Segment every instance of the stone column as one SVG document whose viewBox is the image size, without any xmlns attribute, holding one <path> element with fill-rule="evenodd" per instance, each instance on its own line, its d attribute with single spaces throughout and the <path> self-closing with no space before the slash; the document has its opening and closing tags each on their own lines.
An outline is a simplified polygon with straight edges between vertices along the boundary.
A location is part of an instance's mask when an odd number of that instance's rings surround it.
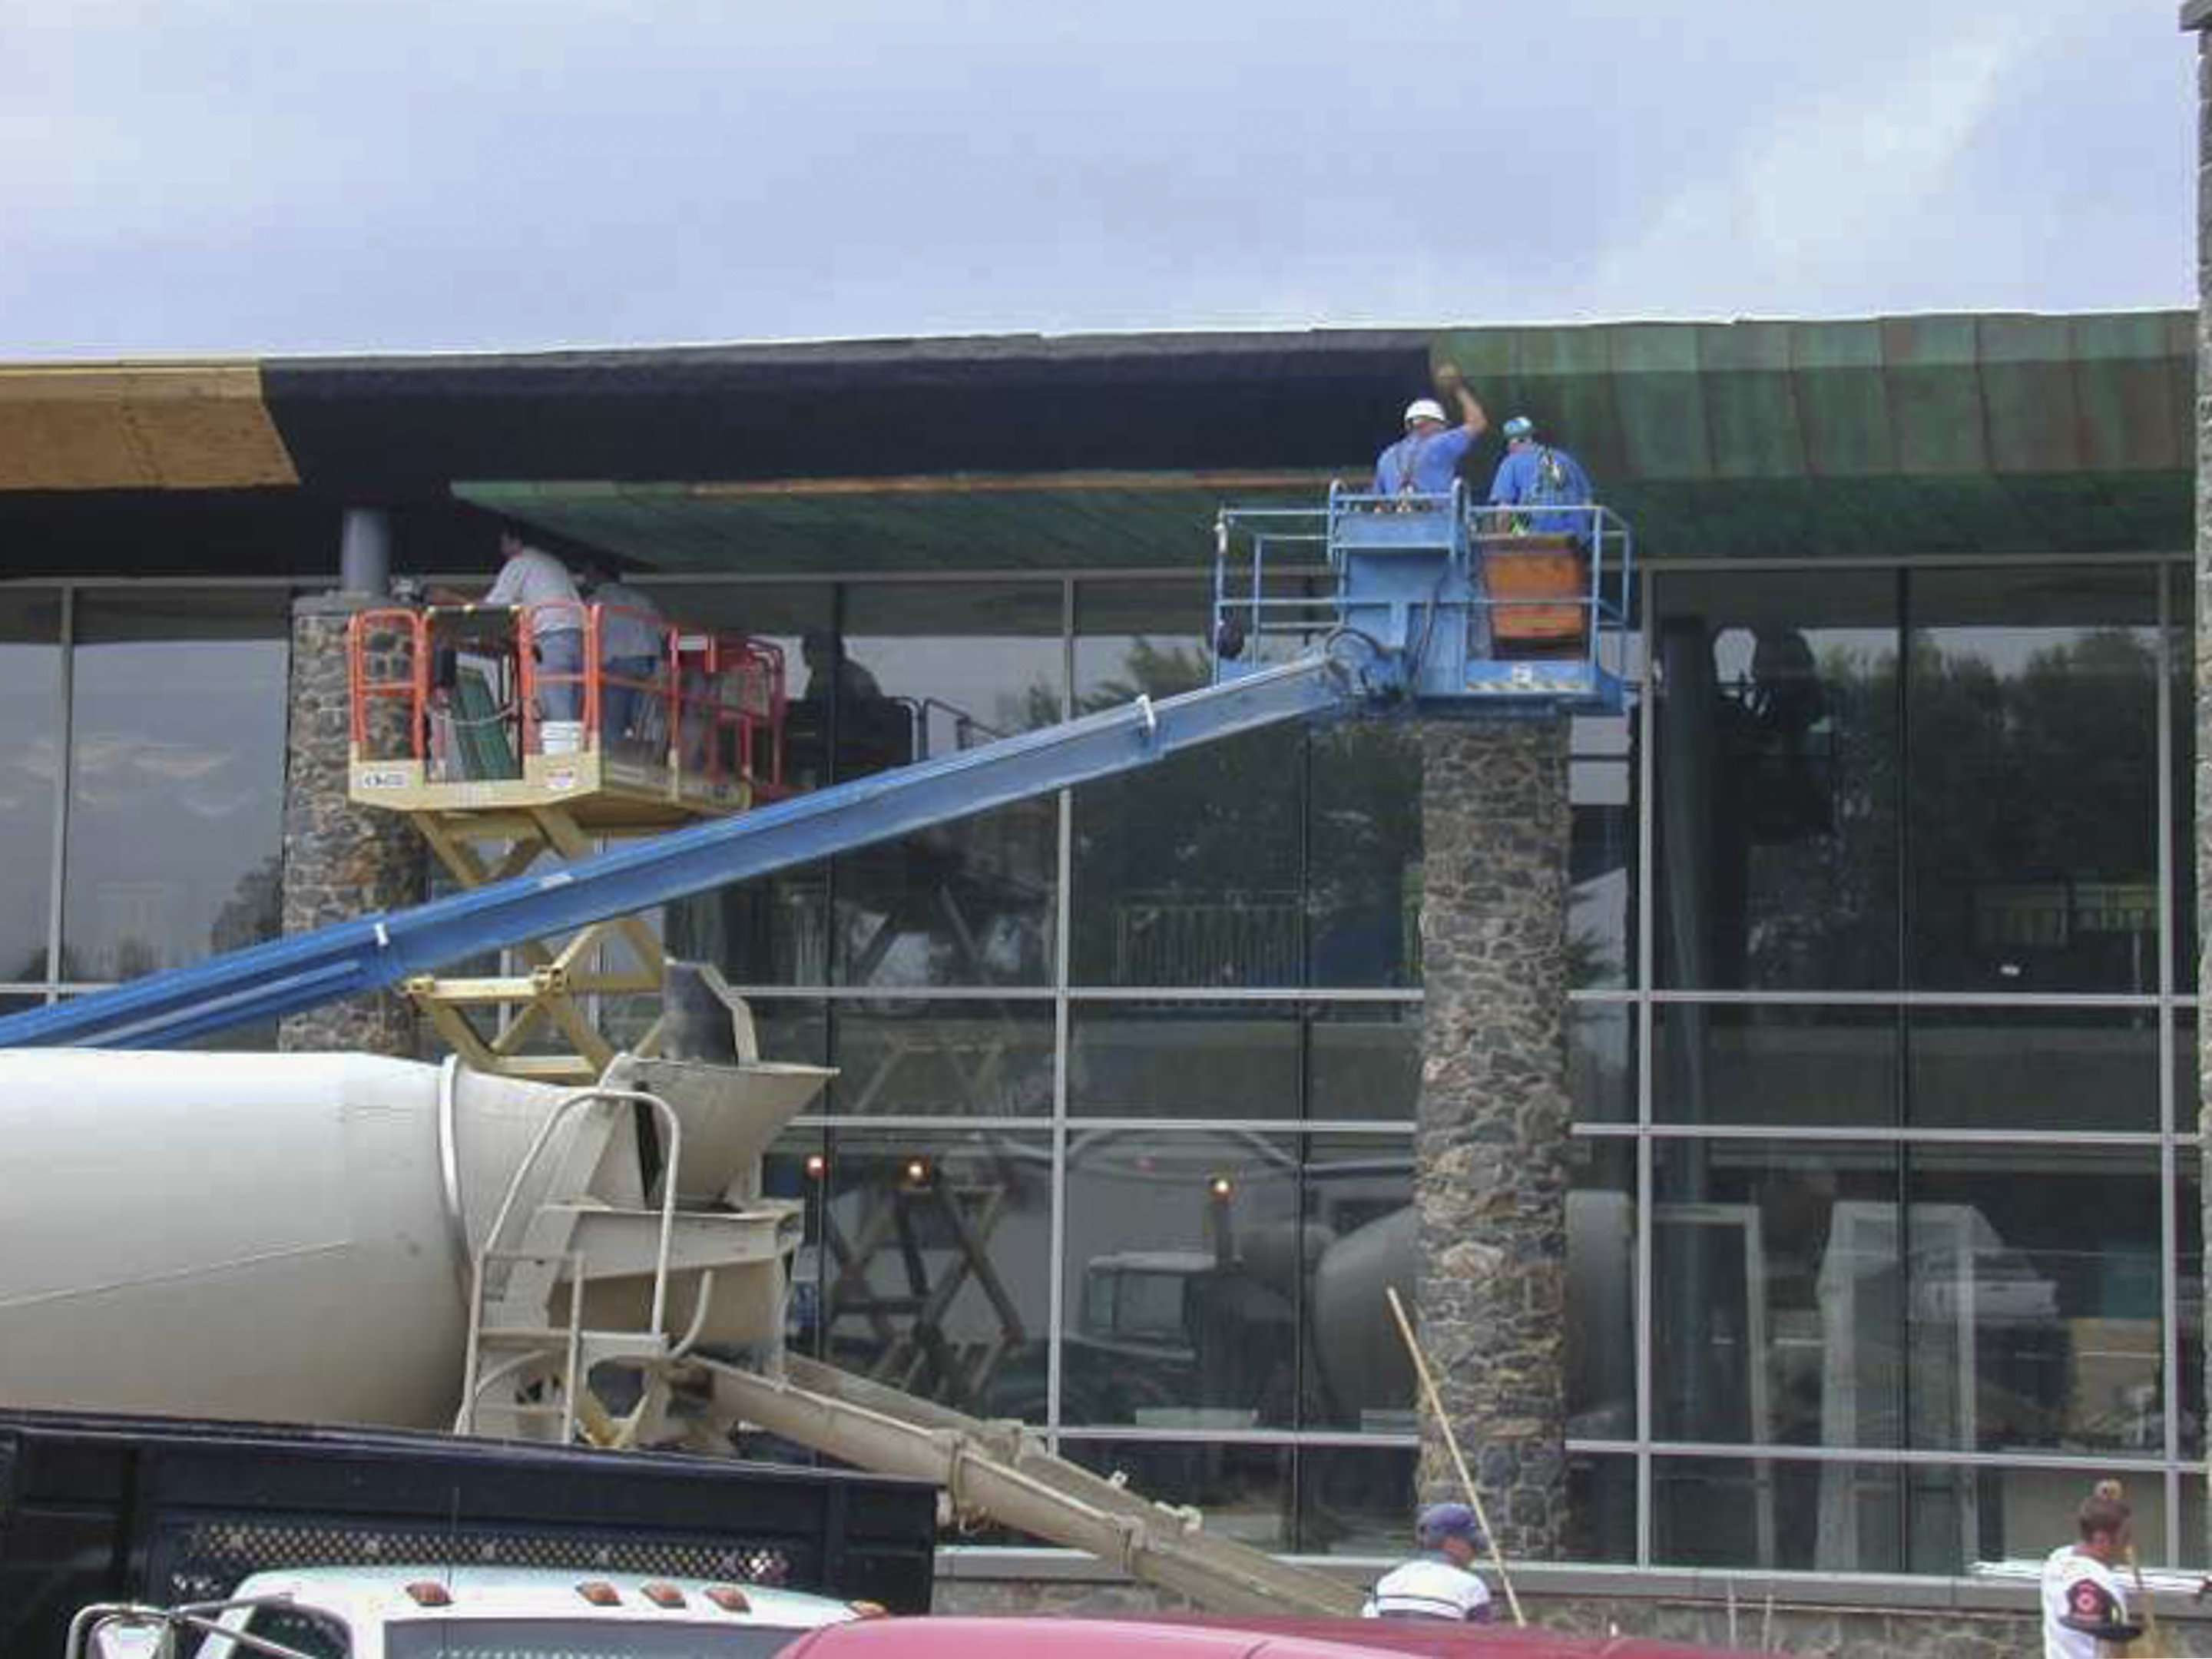
<svg viewBox="0 0 2212 1659">
<path fill-rule="evenodd" d="M 302 599 L 294 604 L 283 830 L 283 927 L 287 936 L 367 914 L 421 902 L 426 892 L 426 853 L 414 827 L 402 815 L 354 806 L 348 797 L 349 714 L 346 648 L 347 625 L 356 612 L 387 600 L 339 592 Z M 417 1051 L 415 1015 L 404 996 L 387 991 L 289 1016 L 280 1025 L 279 1048 L 285 1051 L 362 1051 L 413 1058 Z M 372 643 L 381 654 L 379 672 L 398 673 L 404 661 L 403 641 L 396 635 Z M 404 719 L 395 703 L 386 719 Z"/>
<path fill-rule="evenodd" d="M 1509 1557 L 1556 1558 L 1564 1553 L 1567 1516 L 1565 1441 L 1567 1139 L 1570 1117 L 1565 1052 L 1565 951 L 1569 830 L 1565 719 L 1554 717 L 1427 725 L 1423 732 L 1425 1064 L 1415 1153 L 1419 1251 L 1415 1293 L 1424 1346 L 1500 1546 Z M 1425 1417 L 1419 1488 L 1424 1503 L 1461 1496 L 1441 1437 Z"/>
<path fill-rule="evenodd" d="M 2212 985 L 2212 956 L 2205 948 L 2212 940 L 2212 36 L 2202 32 L 2212 22 L 2212 9 L 2199 0 L 2184 11 L 2184 27 L 2197 28 L 2199 111 L 2198 250 L 2200 306 L 2197 332 L 2199 359 L 2195 409 L 2197 435 L 2194 664 L 2196 685 L 2194 814 L 2199 985 Z M 2201 1103 L 2212 1103 L 2212 1018 L 2199 1021 L 2197 1066 Z M 2201 1152 L 2205 1237 L 2212 1237 L 2212 1135 L 2207 1135 Z M 2209 1358 L 2212 1358 L 2212 1317 L 2204 1322 Z M 2212 1401 L 2200 1399 L 2188 1403 L 2201 1413 L 2212 1408 Z M 2207 1114 L 2200 1104 L 2199 1128 L 2204 1128 Z"/>
</svg>

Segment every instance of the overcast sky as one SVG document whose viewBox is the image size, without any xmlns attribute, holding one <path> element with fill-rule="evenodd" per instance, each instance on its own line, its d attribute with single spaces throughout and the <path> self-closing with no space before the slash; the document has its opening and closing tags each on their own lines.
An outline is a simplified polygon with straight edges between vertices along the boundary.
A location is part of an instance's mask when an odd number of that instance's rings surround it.
<svg viewBox="0 0 2212 1659">
<path fill-rule="evenodd" d="M 908 334 L 2160 307 L 2194 301 L 2194 55 L 2170 0 L 0 0 L 0 357 L 527 347 Z"/>
</svg>

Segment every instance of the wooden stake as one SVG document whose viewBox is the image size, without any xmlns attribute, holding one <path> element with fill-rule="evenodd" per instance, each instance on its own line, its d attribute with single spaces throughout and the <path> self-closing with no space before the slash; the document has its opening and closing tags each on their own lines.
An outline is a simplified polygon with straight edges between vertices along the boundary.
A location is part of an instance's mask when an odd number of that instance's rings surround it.
<svg viewBox="0 0 2212 1659">
<path fill-rule="evenodd" d="M 1525 1629 L 1528 1622 L 1517 1597 L 1493 1528 L 1490 1525 L 1480 1496 L 1423 1353 L 1395 1286 L 1386 1286 L 1386 1296 L 1429 1407 L 1443 1435 L 1455 1468 L 1490 1547 L 1491 1556 L 1516 1625 Z"/>
</svg>

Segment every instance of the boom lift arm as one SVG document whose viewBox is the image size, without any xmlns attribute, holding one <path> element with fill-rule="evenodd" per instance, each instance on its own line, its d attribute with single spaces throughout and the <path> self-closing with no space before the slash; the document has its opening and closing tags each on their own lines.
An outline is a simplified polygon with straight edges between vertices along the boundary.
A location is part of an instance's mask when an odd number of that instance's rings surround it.
<svg viewBox="0 0 2212 1659">
<path fill-rule="evenodd" d="M 1390 698 L 1394 689 L 1375 655 L 1342 640 L 1281 666 L 1154 702 L 1150 699 L 611 849 L 556 868 L 271 942 L 0 1021 L 0 1048 L 57 1046 L 149 1048 L 174 1047 L 207 1033 L 392 986 L 460 958 L 647 908 L 681 897 L 1151 763 L 1178 752 L 1300 718 L 1321 716 Z"/>
</svg>

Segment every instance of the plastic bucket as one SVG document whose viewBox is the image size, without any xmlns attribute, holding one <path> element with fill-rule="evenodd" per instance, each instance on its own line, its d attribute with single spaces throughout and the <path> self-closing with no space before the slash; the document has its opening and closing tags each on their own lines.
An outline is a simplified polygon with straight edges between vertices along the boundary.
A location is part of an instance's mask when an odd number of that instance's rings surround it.
<svg viewBox="0 0 2212 1659">
<path fill-rule="evenodd" d="M 567 720 L 550 720 L 540 723 L 540 751 L 546 755 L 568 755 L 580 752 L 583 746 L 584 727 L 582 721 Z"/>
</svg>

